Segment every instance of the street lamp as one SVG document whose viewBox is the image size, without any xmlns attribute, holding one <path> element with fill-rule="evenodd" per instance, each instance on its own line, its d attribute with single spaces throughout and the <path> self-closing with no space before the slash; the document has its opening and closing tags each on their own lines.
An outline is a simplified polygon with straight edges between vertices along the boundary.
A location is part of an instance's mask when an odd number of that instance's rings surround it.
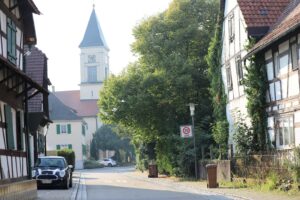
<svg viewBox="0 0 300 200">
<path fill-rule="evenodd" d="M 193 140 L 195 155 L 195 176 L 197 180 L 198 177 L 197 163 L 197 159 L 196 144 L 195 134 L 194 127 L 194 122 L 195 106 L 197 104 L 191 103 L 189 103 L 190 113 L 190 114 L 192 118 L 192 126 Z"/>
</svg>

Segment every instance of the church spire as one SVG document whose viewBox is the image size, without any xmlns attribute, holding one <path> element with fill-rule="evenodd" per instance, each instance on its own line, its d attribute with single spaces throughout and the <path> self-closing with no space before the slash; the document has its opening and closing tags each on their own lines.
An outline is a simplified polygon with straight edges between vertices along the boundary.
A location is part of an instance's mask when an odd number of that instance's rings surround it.
<svg viewBox="0 0 300 200">
<path fill-rule="evenodd" d="M 101 27 L 96 15 L 95 8 L 95 4 L 93 4 L 93 9 L 85 32 L 84 37 L 82 41 L 79 46 L 80 48 L 84 47 L 101 46 L 105 47 L 107 50 L 109 49 L 104 37 Z"/>
</svg>

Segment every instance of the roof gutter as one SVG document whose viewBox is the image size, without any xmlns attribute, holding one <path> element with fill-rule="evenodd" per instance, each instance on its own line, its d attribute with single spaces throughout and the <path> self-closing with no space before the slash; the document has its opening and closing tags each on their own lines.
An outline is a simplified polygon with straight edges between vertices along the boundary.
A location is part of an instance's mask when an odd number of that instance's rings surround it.
<svg viewBox="0 0 300 200">
<path fill-rule="evenodd" d="M 257 53 L 263 50 L 272 44 L 274 40 L 276 41 L 280 39 L 294 31 L 298 28 L 300 27 L 300 23 L 299 23 L 293 27 L 288 29 L 289 30 L 283 33 L 284 34 L 279 35 L 268 42 L 256 48 L 251 49 L 246 56 L 244 56 L 243 60 L 244 60 Z"/>
</svg>

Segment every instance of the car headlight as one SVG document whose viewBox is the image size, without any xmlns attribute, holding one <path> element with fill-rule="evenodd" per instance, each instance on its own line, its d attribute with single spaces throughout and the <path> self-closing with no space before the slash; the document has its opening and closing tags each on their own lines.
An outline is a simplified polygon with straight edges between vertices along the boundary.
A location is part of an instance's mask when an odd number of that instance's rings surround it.
<svg viewBox="0 0 300 200">
<path fill-rule="evenodd" d="M 37 171 L 36 170 L 32 170 L 32 177 L 35 177 L 37 175 Z"/>
<path fill-rule="evenodd" d="M 64 177 L 66 173 L 65 170 L 61 170 L 59 173 L 60 177 Z"/>
</svg>

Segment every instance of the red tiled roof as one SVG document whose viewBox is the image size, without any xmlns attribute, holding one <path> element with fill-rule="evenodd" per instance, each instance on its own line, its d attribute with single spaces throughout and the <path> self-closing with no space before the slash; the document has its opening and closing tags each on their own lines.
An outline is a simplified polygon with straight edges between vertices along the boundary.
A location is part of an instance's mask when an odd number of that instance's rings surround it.
<svg viewBox="0 0 300 200">
<path fill-rule="evenodd" d="M 289 3 L 292 0 L 238 0 L 238 4 L 243 14 L 247 27 L 269 27 L 273 25 L 278 19 L 278 18 Z"/>
<path fill-rule="evenodd" d="M 255 45 L 249 52 L 248 55 L 251 55 L 265 48 L 270 45 L 273 41 L 277 40 L 284 36 L 290 32 L 294 31 L 296 28 L 300 27 L 300 1 L 298 0 L 297 0 L 293 2 L 288 6 L 294 8 L 292 10 L 288 8 L 290 12 L 286 13 L 284 17 L 282 17 L 269 33 L 258 42 Z"/>
<path fill-rule="evenodd" d="M 72 108 L 72 109 L 76 110 L 78 116 L 84 117 L 91 116 L 95 116 L 99 113 L 98 112 L 97 100 L 80 100 L 80 91 L 78 90 L 75 90 L 71 91 L 62 91 L 54 92 L 53 94 L 67 106 Z"/>
</svg>

